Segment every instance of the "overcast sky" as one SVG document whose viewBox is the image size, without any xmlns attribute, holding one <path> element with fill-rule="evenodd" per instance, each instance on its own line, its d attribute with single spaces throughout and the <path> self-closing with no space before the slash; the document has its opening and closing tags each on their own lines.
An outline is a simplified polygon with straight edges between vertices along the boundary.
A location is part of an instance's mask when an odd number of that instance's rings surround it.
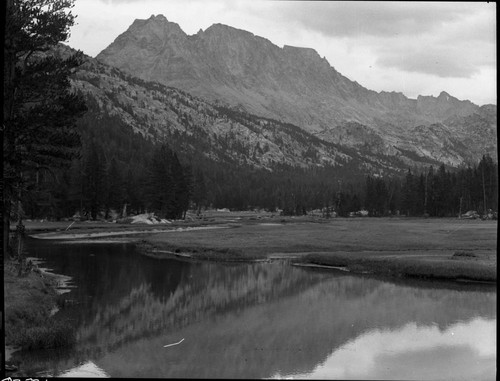
<svg viewBox="0 0 500 381">
<path fill-rule="evenodd" d="M 377 91 L 398 91 L 413 99 L 420 95 L 438 95 L 442 90 L 460 99 L 468 99 L 479 105 L 496 102 L 496 4 L 483 2 L 376 2 L 220 0 L 76 0 L 73 12 L 77 17 L 68 45 L 94 57 L 129 27 L 135 19 L 146 19 L 153 15 L 163 14 L 169 21 L 177 23 L 189 36 L 216 23 L 226 24 L 266 38 L 278 46 L 288 45 L 313 48 L 339 72 L 367 88 Z"/>
</svg>

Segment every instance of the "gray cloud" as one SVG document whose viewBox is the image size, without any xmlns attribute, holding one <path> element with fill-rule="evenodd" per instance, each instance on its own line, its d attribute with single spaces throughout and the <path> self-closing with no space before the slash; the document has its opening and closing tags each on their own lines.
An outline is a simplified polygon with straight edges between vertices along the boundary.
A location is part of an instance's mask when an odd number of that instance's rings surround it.
<svg viewBox="0 0 500 381">
<path fill-rule="evenodd" d="M 467 36 L 463 34 L 457 35 L 453 32 L 446 34 L 445 30 L 438 36 L 427 36 L 408 38 L 400 38 L 385 45 L 383 40 L 377 40 L 374 49 L 377 59 L 377 65 L 396 68 L 404 71 L 431 74 L 444 78 L 470 78 L 484 67 L 496 68 L 495 43 L 474 33 Z"/>
<path fill-rule="evenodd" d="M 276 7 L 280 17 L 297 21 L 308 29 L 317 31 L 329 36 L 345 37 L 350 36 L 388 36 L 426 33 L 440 27 L 443 23 L 456 21 L 468 15 L 472 11 L 477 11 L 478 7 L 467 3 L 430 3 L 394 2 L 302 2 L 290 2 L 280 3 Z"/>
<path fill-rule="evenodd" d="M 398 54 L 392 54 L 383 56 L 377 59 L 377 64 L 382 66 L 391 67 L 410 72 L 424 73 L 429 74 L 436 75 L 443 78 L 451 77 L 468 78 L 479 71 L 479 68 L 471 62 L 467 62 L 450 55 L 446 55 L 441 52 L 435 52 L 430 50 L 419 52 L 410 52 L 404 55 Z"/>
<path fill-rule="evenodd" d="M 325 37 L 340 38 L 356 47 L 364 47 L 372 52 L 378 65 L 395 68 L 408 72 L 430 74 L 445 78 L 455 77 L 468 78 L 479 72 L 481 66 L 496 67 L 495 49 L 496 45 L 495 26 L 495 5 L 484 3 L 460 3 L 456 2 L 442 3 L 382 2 L 302 2 L 278 2 L 275 8 L 283 22 L 294 22 L 297 26 L 320 33 Z"/>
<path fill-rule="evenodd" d="M 186 33 L 191 34 L 214 23 L 219 22 L 243 29 L 268 39 L 279 46 L 283 44 L 313 47 L 323 56 L 327 56 L 331 65 L 352 79 L 361 81 L 364 86 L 390 90 L 381 79 L 387 71 L 389 80 L 397 77 L 402 84 L 399 90 L 414 94 L 423 89 L 428 92 L 448 88 L 457 91 L 464 88 L 463 94 L 472 93 L 484 97 L 485 89 L 495 98 L 496 90 L 492 91 L 496 70 L 496 3 L 430 2 L 362 2 L 214 0 L 78 0 L 76 5 L 86 10 L 79 33 L 74 40 L 95 50 L 95 54 L 104 47 L 93 41 L 101 41 L 104 27 L 112 23 L 115 27 L 115 35 L 121 33 L 127 26 L 116 27 L 120 19 L 146 18 L 153 14 L 163 14 L 171 21 L 179 23 Z M 100 4 L 106 11 L 98 25 L 93 27 Z M 374 65 L 369 74 L 366 70 L 368 65 Z M 91 33 L 97 31 L 102 32 L 95 38 Z M 107 32 L 110 41 L 115 37 Z M 93 26 L 83 26 L 84 22 Z"/>
</svg>

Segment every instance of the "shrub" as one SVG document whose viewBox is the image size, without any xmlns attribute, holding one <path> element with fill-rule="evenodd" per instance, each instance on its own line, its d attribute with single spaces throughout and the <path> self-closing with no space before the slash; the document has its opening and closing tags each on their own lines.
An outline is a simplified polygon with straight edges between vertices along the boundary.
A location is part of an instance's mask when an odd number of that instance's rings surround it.
<svg viewBox="0 0 500 381">
<path fill-rule="evenodd" d="M 472 252 L 468 251 L 456 251 L 453 255 L 452 257 L 455 258 L 477 258 L 477 255 Z"/>
<path fill-rule="evenodd" d="M 44 305 L 35 305 L 25 301 L 24 303 L 20 302 L 16 305 L 12 305 L 6 310 L 5 319 L 5 340 L 7 344 L 26 349 L 35 349 L 65 347 L 75 344 L 76 337 L 71 325 L 68 321 L 58 320 L 55 318 L 51 318 L 49 308 Z"/>
<path fill-rule="evenodd" d="M 20 329 L 13 333 L 12 342 L 15 346 L 21 347 L 24 349 L 45 349 L 63 347 L 67 347 L 75 344 L 76 340 L 76 336 L 72 327 L 67 321 L 56 321 L 48 319 L 45 324 L 38 326 L 31 326 L 27 328 Z"/>
</svg>

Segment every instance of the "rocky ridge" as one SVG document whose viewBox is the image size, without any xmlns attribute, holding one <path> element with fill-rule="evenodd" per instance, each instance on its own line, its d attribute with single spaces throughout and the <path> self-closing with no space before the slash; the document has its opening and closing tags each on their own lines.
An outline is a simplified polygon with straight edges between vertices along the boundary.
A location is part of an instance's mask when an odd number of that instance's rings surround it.
<svg viewBox="0 0 500 381">
<path fill-rule="evenodd" d="M 86 57 L 86 61 L 72 78 L 73 89 L 84 94 L 94 119 L 113 118 L 134 132 L 154 141 L 166 141 L 177 149 L 195 157 L 200 154 L 212 160 L 228 162 L 239 165 L 243 164 L 272 170 L 273 166 L 282 164 L 301 167 L 322 166 L 346 167 L 362 173 L 380 174 L 404 171 L 410 166 L 438 165 L 442 162 L 433 158 L 455 155 L 457 161 L 462 159 L 453 149 L 443 150 L 443 147 L 453 146 L 457 141 L 447 141 L 442 125 L 414 127 L 414 141 L 399 141 L 394 138 L 392 147 L 372 128 L 357 122 L 344 122 L 338 125 L 333 134 L 328 130 L 312 134 L 293 124 L 252 114 L 243 109 L 218 102 L 209 102 L 179 89 L 140 79 L 90 57 Z M 482 106 L 477 113 L 464 118 L 454 116 L 450 120 L 454 129 L 466 134 L 471 123 L 492 135 L 489 122 L 496 121 L 496 106 Z M 430 152 L 418 147 L 425 146 L 434 149 Z M 496 142 L 490 139 L 492 151 Z M 462 143 L 463 150 L 468 152 L 467 147 Z M 456 140 L 448 130 L 448 136 Z M 476 159 L 471 152 L 471 160 Z"/>
<path fill-rule="evenodd" d="M 342 147 L 332 142 L 324 141 L 296 126 L 275 120 L 254 115 L 209 102 L 178 89 L 153 82 L 144 81 L 87 56 L 86 61 L 75 74 L 72 79 L 72 85 L 74 90 L 83 94 L 89 107 L 88 113 L 96 120 L 105 118 L 113 120 L 153 141 L 166 141 L 177 150 L 195 156 L 201 154 L 212 160 L 269 169 L 276 165 L 287 165 L 299 167 L 320 166 L 339 166 L 352 165 L 367 172 L 396 171 L 400 169 L 401 162 L 387 158 L 381 158 L 368 152 L 362 153 Z"/>
<path fill-rule="evenodd" d="M 439 166 L 440 162 L 414 153 L 394 150 L 393 154 L 388 154 L 381 148 L 383 144 L 378 135 L 372 133 L 368 126 L 352 122 L 345 125 L 349 144 L 345 145 L 344 140 L 324 139 L 290 123 L 249 113 L 245 110 L 218 102 L 210 102 L 202 98 L 194 96 L 182 90 L 155 82 L 142 80 L 87 56 L 84 63 L 71 79 L 74 91 L 84 94 L 88 107 L 87 119 L 105 128 L 111 123 L 141 135 L 154 142 L 165 141 L 178 152 L 182 152 L 192 159 L 201 156 L 213 161 L 273 170 L 275 166 L 284 165 L 304 168 L 332 166 L 348 172 L 380 175 L 405 171 L 409 165 L 419 167 L 431 165 Z M 68 47 L 63 47 L 60 54 L 68 54 L 75 51 Z"/>
<path fill-rule="evenodd" d="M 288 46 L 280 48 L 266 39 L 245 31 L 220 24 L 216 24 L 191 36 L 184 33 L 178 24 L 168 21 L 162 14 L 145 20 L 137 20 L 108 47 L 97 56 L 98 60 L 145 80 L 154 81 L 181 89 L 212 102 L 243 110 L 249 113 L 294 124 L 326 141 L 357 149 L 362 145 L 370 149 L 371 153 L 397 156 L 405 151 L 454 166 L 488 153 L 496 158 L 496 148 L 491 143 L 496 136 L 496 106 L 490 105 L 480 107 L 469 101 L 461 101 L 443 91 L 438 97 L 426 96 L 410 99 L 400 93 L 372 91 L 343 76 L 313 49 Z M 470 126 L 481 126 L 480 132 Z"/>
</svg>

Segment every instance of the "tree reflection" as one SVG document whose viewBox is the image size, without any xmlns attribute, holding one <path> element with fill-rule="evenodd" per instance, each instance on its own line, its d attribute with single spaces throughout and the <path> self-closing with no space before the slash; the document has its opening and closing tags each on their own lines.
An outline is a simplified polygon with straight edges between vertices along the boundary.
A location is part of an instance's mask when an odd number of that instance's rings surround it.
<svg viewBox="0 0 500 381">
<path fill-rule="evenodd" d="M 122 265 L 118 275 L 107 274 L 116 268 L 117 255 L 110 255 L 108 266 L 92 266 L 99 276 L 110 276 L 106 283 L 93 283 L 95 296 L 92 302 L 79 306 L 75 312 L 85 314 L 77 329 L 78 341 L 75 351 L 48 361 L 42 357 L 37 360 L 28 354 L 20 352 L 14 355 L 26 360 L 33 369 L 50 368 L 50 374 L 56 375 L 85 361 L 91 361 L 113 377 L 195 377 L 264 378 L 279 374 L 309 374 L 338 349 L 366 333 L 375 330 L 395 330 L 412 323 L 420 327 L 437 327 L 442 331 L 459 322 L 467 322 L 475 318 L 496 319 L 496 292 L 447 288 L 418 287 L 414 284 L 395 283 L 341 273 L 308 270 L 278 263 L 240 264 L 161 262 L 143 258 L 126 259 L 137 263 Z M 79 286 L 85 279 L 76 281 L 81 290 L 90 290 L 91 284 Z M 166 349 L 165 344 L 177 342 L 185 337 L 183 343 Z"/>
</svg>

